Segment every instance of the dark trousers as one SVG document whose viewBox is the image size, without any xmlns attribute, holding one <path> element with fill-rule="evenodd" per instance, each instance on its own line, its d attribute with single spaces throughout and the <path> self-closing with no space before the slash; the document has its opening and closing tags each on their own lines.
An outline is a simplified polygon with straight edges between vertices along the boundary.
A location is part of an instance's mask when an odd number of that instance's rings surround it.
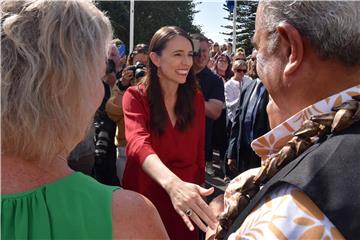
<svg viewBox="0 0 360 240">
<path fill-rule="evenodd" d="M 231 173 L 228 166 L 227 161 L 228 160 L 227 155 L 227 150 L 229 141 L 230 133 L 232 125 L 232 123 L 228 117 L 226 120 L 226 125 L 227 143 L 226 147 L 227 146 L 224 157 L 223 157 L 221 166 L 222 172 L 224 176 L 224 177 L 228 177 L 232 179 L 233 178 L 238 175 L 235 173 Z"/>
<path fill-rule="evenodd" d="M 212 140 L 212 147 L 213 151 L 215 149 L 219 150 L 220 155 L 220 159 L 224 159 L 225 154 L 228 144 L 228 135 L 226 129 L 226 110 L 225 108 L 222 112 L 220 117 L 214 122 Z"/>
</svg>

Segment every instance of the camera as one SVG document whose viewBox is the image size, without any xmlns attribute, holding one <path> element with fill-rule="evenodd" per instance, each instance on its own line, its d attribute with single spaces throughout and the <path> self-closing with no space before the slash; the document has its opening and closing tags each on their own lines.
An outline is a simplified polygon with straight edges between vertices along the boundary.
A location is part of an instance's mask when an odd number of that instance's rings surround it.
<svg viewBox="0 0 360 240">
<path fill-rule="evenodd" d="M 94 120 L 94 124 L 95 132 L 94 136 L 95 154 L 95 163 L 97 164 L 101 164 L 105 161 L 111 157 L 111 149 L 113 146 L 113 140 L 115 136 L 115 132 L 116 126 L 114 122 L 109 118 L 104 110 L 100 109 L 98 109 L 95 115 Z"/>
<path fill-rule="evenodd" d="M 134 74 L 135 79 L 137 79 L 144 76 L 146 73 L 145 68 L 146 70 L 146 66 L 142 63 L 138 61 L 139 62 L 137 62 L 133 65 L 129 66 L 128 69 L 129 70 L 133 71 L 133 76 Z"/>
<path fill-rule="evenodd" d="M 94 140 L 95 144 L 95 156 L 96 162 L 97 164 L 101 164 L 107 157 L 107 149 L 109 145 L 110 139 L 109 133 L 108 132 L 105 128 L 105 124 L 104 121 L 99 121 L 101 122 L 95 122 L 95 136 Z"/>
<path fill-rule="evenodd" d="M 106 69 L 106 74 L 109 74 L 114 72 L 115 74 L 116 72 L 115 62 L 113 60 L 109 59 L 107 60 Z"/>
</svg>

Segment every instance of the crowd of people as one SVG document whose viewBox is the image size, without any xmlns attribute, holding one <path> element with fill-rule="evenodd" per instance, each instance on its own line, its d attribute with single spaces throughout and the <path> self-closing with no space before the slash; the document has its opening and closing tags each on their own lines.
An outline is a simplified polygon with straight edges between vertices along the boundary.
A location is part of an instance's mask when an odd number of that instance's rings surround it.
<svg viewBox="0 0 360 240">
<path fill-rule="evenodd" d="M 247 57 L 244 49 L 239 46 L 233 54 L 231 42 L 225 46 L 224 51 L 219 50 L 217 42 L 211 44 L 209 56 L 208 67 L 217 75 L 221 78 L 224 86 L 224 102 L 220 116 L 215 120 L 212 133 L 210 150 L 211 154 L 207 165 L 206 172 L 213 177 L 214 173 L 212 152 L 216 151 L 219 155 L 222 172 L 218 175 L 224 178 L 225 183 L 229 183 L 231 179 L 238 174 L 251 168 L 260 166 L 260 159 L 251 148 L 250 144 L 253 140 L 267 132 L 269 128 L 268 120 L 266 112 L 266 107 L 268 95 L 264 87 L 260 86 L 261 82 L 256 71 L 256 49 Z"/>
<path fill-rule="evenodd" d="M 1 234 L 3 239 L 199 239 L 284 238 L 291 239 L 356 238 L 359 234 L 360 200 L 359 173 L 360 115 L 360 3 L 355 1 L 309 2 L 300 1 L 286 2 L 260 1 L 256 15 L 255 34 L 253 38 L 254 50 L 248 56 L 241 46 L 234 53 L 232 43 L 220 45 L 199 33 L 190 34 L 176 26 L 165 26 L 156 31 L 149 43 L 139 43 L 127 54 L 125 44 L 118 38 L 114 38 L 109 18 L 89 1 L 7 1 L 1 1 L 1 150 Z M 204 188 L 205 174 L 214 175 L 213 162 L 215 152 L 219 153 L 224 181 L 228 184 L 225 193 L 217 196 L 210 202 L 206 199 L 214 193 L 214 188 Z"/>
</svg>

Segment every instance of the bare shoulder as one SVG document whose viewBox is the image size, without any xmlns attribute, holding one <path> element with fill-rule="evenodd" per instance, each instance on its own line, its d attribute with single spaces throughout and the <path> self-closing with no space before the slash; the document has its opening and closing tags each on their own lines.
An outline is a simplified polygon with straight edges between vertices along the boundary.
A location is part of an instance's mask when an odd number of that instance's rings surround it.
<svg viewBox="0 0 360 240">
<path fill-rule="evenodd" d="M 135 192 L 121 189 L 120 189 L 113 192 L 112 212 L 113 226 L 113 235 L 115 239 L 169 239 L 164 226 L 156 209 L 152 203 L 145 197 Z"/>
</svg>

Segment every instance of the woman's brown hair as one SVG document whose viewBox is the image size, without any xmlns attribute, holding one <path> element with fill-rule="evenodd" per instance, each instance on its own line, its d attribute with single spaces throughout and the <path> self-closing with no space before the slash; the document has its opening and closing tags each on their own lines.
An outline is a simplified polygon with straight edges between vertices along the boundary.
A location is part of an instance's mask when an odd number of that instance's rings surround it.
<svg viewBox="0 0 360 240">
<path fill-rule="evenodd" d="M 230 59 L 226 54 L 222 54 L 218 56 L 215 61 L 215 70 L 217 73 L 217 65 L 220 58 L 224 57 L 226 60 L 228 64 L 228 66 L 226 70 L 225 71 L 225 76 L 220 76 L 222 77 L 226 80 L 225 81 L 229 80 L 234 74 L 233 75 L 232 68 L 232 64 Z"/>
<path fill-rule="evenodd" d="M 161 135 L 164 133 L 168 117 L 166 108 L 164 103 L 162 90 L 159 81 L 158 74 L 158 70 L 155 64 L 149 59 L 148 73 L 144 79 L 143 82 L 146 88 L 146 92 L 150 106 L 150 126 L 151 130 Z M 197 90 L 193 68 L 191 68 L 184 84 L 180 84 L 177 91 L 177 98 L 175 106 L 176 124 L 176 128 L 182 131 L 186 130 L 194 118 L 195 112 L 193 101 Z M 175 26 L 165 26 L 157 31 L 152 38 L 149 48 L 149 52 L 153 52 L 160 56 L 168 41 L 177 36 L 181 36 L 189 40 L 193 48 L 192 40 L 186 32 L 180 28 Z"/>
<path fill-rule="evenodd" d="M 142 44 L 137 44 L 134 48 L 133 50 L 128 57 L 127 62 L 127 66 L 134 65 L 135 63 L 133 61 L 135 55 L 139 54 L 143 54 L 148 55 L 149 53 L 148 45 L 146 44 L 140 43 Z"/>
</svg>

